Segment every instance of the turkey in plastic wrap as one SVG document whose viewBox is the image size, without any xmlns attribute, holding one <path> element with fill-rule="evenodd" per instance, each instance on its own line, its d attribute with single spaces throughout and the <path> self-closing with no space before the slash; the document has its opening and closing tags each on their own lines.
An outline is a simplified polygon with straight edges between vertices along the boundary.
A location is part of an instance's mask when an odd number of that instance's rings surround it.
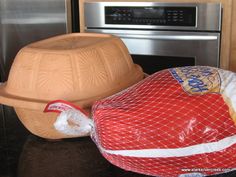
<svg viewBox="0 0 236 177">
<path fill-rule="evenodd" d="M 156 73 L 148 77 L 134 86 L 129 88 L 124 91 L 97 102 L 93 107 L 94 128 L 92 134 L 93 138 L 104 157 L 112 163 L 124 169 L 148 175 L 159 176 L 172 177 L 188 173 L 198 173 L 206 175 L 222 173 L 236 169 L 236 128 L 235 124 L 236 120 L 236 74 L 231 72 L 212 67 L 200 66 L 191 66 L 168 69 Z"/>
<path fill-rule="evenodd" d="M 160 71 L 150 76 L 136 84 L 114 95 L 96 102 L 93 106 L 92 115 L 93 120 L 89 119 L 81 112 L 79 112 L 77 107 L 69 105 L 62 101 L 53 102 L 47 106 L 48 110 L 54 111 L 59 107 L 63 110 L 55 124 L 56 129 L 65 133 L 90 134 L 105 158 L 109 161 L 117 166 L 127 170 L 153 176 L 169 177 L 184 176 L 192 177 L 223 173 L 236 169 L 236 74 L 232 72 L 216 68 L 204 66 L 190 66 L 186 67 L 173 68 Z M 73 121 L 73 119 L 76 126 L 70 126 L 68 122 Z"/>
</svg>

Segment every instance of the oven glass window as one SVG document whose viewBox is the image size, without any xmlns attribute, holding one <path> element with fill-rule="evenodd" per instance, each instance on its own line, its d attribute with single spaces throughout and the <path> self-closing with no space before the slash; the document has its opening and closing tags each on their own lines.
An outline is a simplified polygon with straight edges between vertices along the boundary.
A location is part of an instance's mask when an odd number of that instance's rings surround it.
<svg viewBox="0 0 236 177">
<path fill-rule="evenodd" d="M 133 58 L 134 63 L 139 64 L 143 69 L 145 73 L 150 74 L 154 73 L 163 69 L 171 68 L 173 67 L 190 66 L 194 66 L 195 64 L 195 58 L 191 57 L 178 57 L 160 56 L 156 56 L 138 55 L 132 55 L 132 60 Z"/>
</svg>

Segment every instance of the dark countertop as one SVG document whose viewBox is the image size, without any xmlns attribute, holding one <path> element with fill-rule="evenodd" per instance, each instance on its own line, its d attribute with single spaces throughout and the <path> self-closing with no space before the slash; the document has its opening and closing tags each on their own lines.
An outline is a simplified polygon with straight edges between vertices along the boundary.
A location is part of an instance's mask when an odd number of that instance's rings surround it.
<svg viewBox="0 0 236 177">
<path fill-rule="evenodd" d="M 112 165 L 103 157 L 90 137 L 67 139 L 55 141 L 46 140 L 33 135 L 25 129 L 17 117 L 13 109 L 9 107 L 5 107 L 5 118 L 0 118 L 0 177 L 148 177 L 148 176 L 126 171 Z M 227 174 L 215 175 L 214 177 L 236 177 L 236 172 L 232 172 Z"/>
</svg>

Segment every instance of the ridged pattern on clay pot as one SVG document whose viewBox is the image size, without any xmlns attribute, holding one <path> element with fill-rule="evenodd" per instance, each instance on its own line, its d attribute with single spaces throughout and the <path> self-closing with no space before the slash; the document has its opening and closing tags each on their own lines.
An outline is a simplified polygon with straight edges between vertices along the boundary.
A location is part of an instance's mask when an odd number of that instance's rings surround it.
<svg viewBox="0 0 236 177">
<path fill-rule="evenodd" d="M 74 102 L 80 102 L 82 106 L 88 106 L 87 99 L 93 100 L 97 97 L 104 97 L 123 89 L 143 78 L 143 74 L 141 68 L 137 65 L 133 64 L 132 60 L 126 48 L 119 38 L 110 35 L 96 34 L 71 34 L 52 38 L 37 42 L 27 46 L 19 51 L 12 66 L 6 86 L 2 89 L 9 98 L 19 97 L 9 104 L 9 105 L 20 107 L 35 109 L 43 109 L 46 102 L 57 99 L 65 99 Z M 3 99 L 4 103 L 9 101 Z"/>
<path fill-rule="evenodd" d="M 111 35 L 87 33 L 74 33 L 54 37 L 30 44 L 20 50 L 17 55 L 10 70 L 8 81 L 0 86 L 0 102 L 7 105 L 15 107 L 17 113 L 24 124 L 33 133 L 39 136 L 53 139 L 58 138 L 69 137 L 58 135 L 58 132 L 52 133 L 46 133 L 48 129 L 44 128 L 45 124 L 40 117 L 48 117 L 50 120 L 51 115 L 41 113 L 48 102 L 54 100 L 61 99 L 69 101 L 84 108 L 91 106 L 96 100 L 109 96 L 122 90 L 136 83 L 142 79 L 144 75 L 140 66 L 134 64 L 130 56 L 126 47 L 120 39 Z M 37 123 L 33 123 L 40 129 L 45 129 L 40 134 L 40 130 L 36 130 L 36 126 L 28 125 L 33 116 L 35 120 L 39 119 Z M 50 125 L 50 129 L 53 129 L 53 124 L 46 122 Z"/>
</svg>

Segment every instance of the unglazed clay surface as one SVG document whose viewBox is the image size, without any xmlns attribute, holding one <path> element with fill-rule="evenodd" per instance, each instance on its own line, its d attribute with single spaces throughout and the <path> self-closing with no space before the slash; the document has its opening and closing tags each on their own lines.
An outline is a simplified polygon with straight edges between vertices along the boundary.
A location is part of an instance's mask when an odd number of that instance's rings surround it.
<svg viewBox="0 0 236 177">
<path fill-rule="evenodd" d="M 12 65 L 9 76 L 8 81 L 0 86 L 0 102 L 6 105 L 13 106 L 22 122 L 32 133 L 45 138 L 53 139 L 66 138 L 67 136 L 57 132 L 53 126 L 54 121 L 57 115 L 52 113 L 48 114 L 42 112 L 48 102 L 59 99 L 69 101 L 83 108 L 89 108 L 95 101 L 118 92 L 134 84 L 143 79 L 144 75 L 141 67 L 133 63 L 126 47 L 120 39 L 111 35 L 90 33 L 73 33 L 46 39 L 26 46 L 19 51 Z"/>
<path fill-rule="evenodd" d="M 42 110 L 47 102 L 57 99 L 63 99 L 80 104 L 82 107 L 90 104 L 85 100 L 96 100 L 97 97 L 105 97 L 121 90 L 135 83 L 143 78 L 143 73 L 140 67 L 133 63 L 127 49 L 119 38 L 110 35 L 98 34 L 68 34 L 48 39 L 31 44 L 21 49 L 16 56 L 9 75 L 8 81 L 1 89 L 1 94 L 0 101 L 5 104 L 18 107 L 38 109 Z M 86 102 L 86 105 L 82 103 Z"/>
</svg>

